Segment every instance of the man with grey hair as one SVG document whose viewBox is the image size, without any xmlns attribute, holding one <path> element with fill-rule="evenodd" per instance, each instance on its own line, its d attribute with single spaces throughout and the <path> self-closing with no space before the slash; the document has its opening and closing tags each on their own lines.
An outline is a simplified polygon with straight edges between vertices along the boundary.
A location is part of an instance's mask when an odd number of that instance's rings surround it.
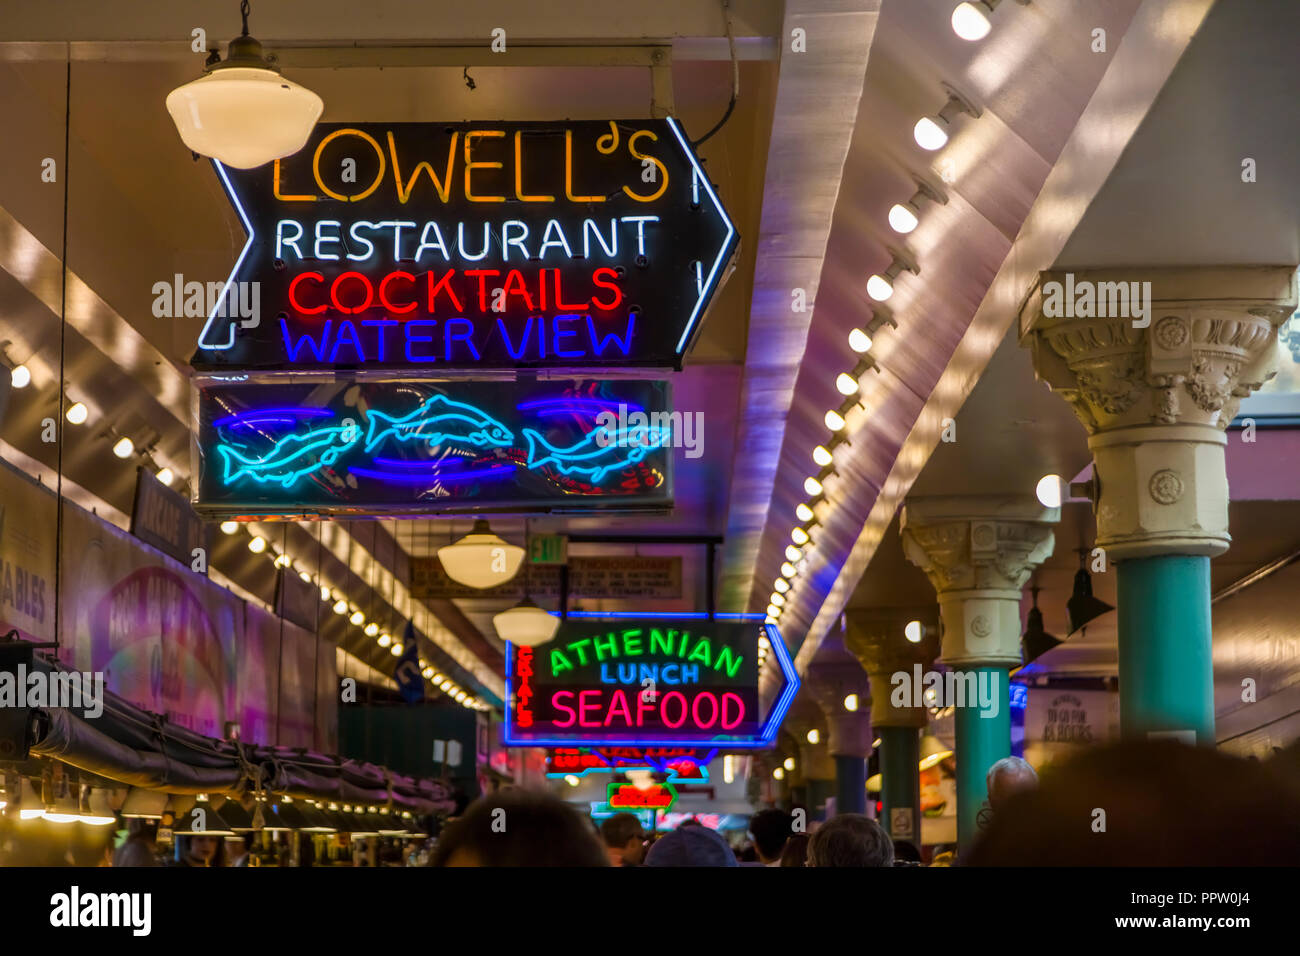
<svg viewBox="0 0 1300 956">
<path fill-rule="evenodd" d="M 1038 776 L 1032 765 L 1023 759 L 1015 756 L 1009 756 L 996 761 L 989 769 L 986 776 L 986 782 L 989 806 L 993 813 L 998 813 L 1012 797 L 1024 792 L 1035 790 L 1038 784 Z"/>
</svg>

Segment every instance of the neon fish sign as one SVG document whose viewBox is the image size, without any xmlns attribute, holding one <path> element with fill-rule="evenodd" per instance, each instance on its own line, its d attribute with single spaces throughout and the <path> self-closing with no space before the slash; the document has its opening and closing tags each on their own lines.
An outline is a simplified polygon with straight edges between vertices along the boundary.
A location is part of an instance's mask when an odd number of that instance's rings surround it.
<svg viewBox="0 0 1300 956">
<path fill-rule="evenodd" d="M 671 500 L 672 450 L 668 447 L 671 429 L 649 423 L 625 435 L 597 422 L 610 403 L 668 411 L 668 383 L 647 381 L 552 383 L 294 382 L 283 384 L 206 383 L 200 386 L 198 510 L 208 516 L 311 513 L 425 513 L 505 506 L 540 509 L 561 505 L 565 508 L 667 507 Z"/>
<path fill-rule="evenodd" d="M 192 364 L 199 370 L 428 367 L 488 369 L 526 367 L 581 368 L 613 364 L 679 369 L 739 243 L 736 230 L 675 119 L 554 123 L 319 124 L 302 152 L 253 170 L 214 168 L 248 236 L 200 336 Z M 243 326 L 225 302 L 257 282 L 259 313 L 276 318 Z"/>
</svg>

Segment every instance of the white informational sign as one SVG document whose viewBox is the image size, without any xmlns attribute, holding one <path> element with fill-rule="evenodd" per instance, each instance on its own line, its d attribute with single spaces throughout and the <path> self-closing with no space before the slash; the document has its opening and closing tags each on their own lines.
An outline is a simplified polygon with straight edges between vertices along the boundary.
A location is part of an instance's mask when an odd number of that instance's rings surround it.
<svg viewBox="0 0 1300 956">
<path fill-rule="evenodd" d="M 1025 714 L 1025 735 L 1024 756 L 1037 770 L 1054 760 L 1067 757 L 1085 748 L 1098 746 L 1119 737 L 1119 694 L 1105 691 L 1085 691 L 1030 687 Z"/>
</svg>

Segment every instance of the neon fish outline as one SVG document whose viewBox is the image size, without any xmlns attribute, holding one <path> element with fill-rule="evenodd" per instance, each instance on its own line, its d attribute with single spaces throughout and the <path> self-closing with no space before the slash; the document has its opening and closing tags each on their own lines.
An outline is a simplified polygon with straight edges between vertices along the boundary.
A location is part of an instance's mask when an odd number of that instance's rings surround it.
<svg viewBox="0 0 1300 956">
<path fill-rule="evenodd" d="M 511 447 L 516 439 L 510 429 L 475 406 L 454 401 L 441 394 L 430 397 L 405 416 L 397 417 L 376 411 L 367 411 L 368 427 L 364 451 L 370 452 L 390 435 L 403 442 L 417 438 L 428 441 L 431 448 L 449 441 L 464 442 L 480 447 Z M 463 434 L 437 429 L 429 433 L 425 429 L 453 422 L 467 423 L 476 430 Z M 381 427 L 378 422 L 388 423 Z"/>
<path fill-rule="evenodd" d="M 224 464 L 223 484 L 230 485 L 245 475 L 258 483 L 277 483 L 287 490 L 304 476 L 324 467 L 329 466 L 360 440 L 360 427 L 354 423 L 314 430 L 304 434 L 294 434 L 286 436 L 275 443 L 270 450 L 259 458 L 252 458 L 242 454 L 230 445 L 217 445 L 216 452 Z M 314 456 L 310 465 L 285 472 L 279 470 L 293 463 Z"/>
<path fill-rule="evenodd" d="M 671 426 L 652 428 L 638 427 L 612 431 L 603 425 L 586 434 L 582 440 L 567 448 L 558 448 L 550 443 L 536 430 L 525 428 L 523 434 L 527 443 L 527 464 L 529 469 L 536 469 L 547 463 L 552 463 L 560 473 L 567 476 L 575 473 L 589 475 L 592 482 L 597 484 L 610 472 L 626 465 L 640 463 L 648 454 L 669 444 Z M 632 443 L 627 438 L 634 433 L 645 435 L 645 440 Z M 544 452 L 539 458 L 537 454 L 539 446 Z M 618 460 L 602 461 L 601 456 Z"/>
</svg>

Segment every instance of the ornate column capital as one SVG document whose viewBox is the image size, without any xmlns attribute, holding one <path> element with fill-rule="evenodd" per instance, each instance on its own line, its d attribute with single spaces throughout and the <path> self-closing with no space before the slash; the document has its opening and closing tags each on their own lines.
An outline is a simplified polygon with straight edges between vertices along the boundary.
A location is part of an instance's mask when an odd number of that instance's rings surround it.
<svg viewBox="0 0 1300 956">
<path fill-rule="evenodd" d="M 1020 314 L 1021 343 L 1031 348 L 1036 374 L 1069 403 L 1088 433 L 1096 464 L 1098 543 L 1118 559 L 1165 553 L 1216 555 L 1229 547 L 1224 432 L 1235 416 L 1241 400 L 1274 376 L 1277 328 L 1296 307 L 1295 273 L 1291 267 L 1201 267 L 1197 268 L 1089 270 L 1044 273 Z"/>
<path fill-rule="evenodd" d="M 833 756 L 847 756 L 866 757 L 871 753 L 870 685 L 865 674 L 857 664 L 847 663 L 814 663 L 807 668 L 804 686 L 822 710 L 828 728 L 827 739 L 829 753 Z M 856 711 L 846 711 L 843 701 L 850 694 L 858 695 L 858 707 Z"/>
<path fill-rule="evenodd" d="M 941 660 L 949 666 L 966 667 L 987 665 L 1010 666 L 1020 663 L 1020 592 L 1037 566 L 1052 554 L 1055 542 L 1051 525 L 1059 520 L 1059 508 L 1046 508 L 1033 496 L 953 496 L 907 499 L 901 517 L 902 539 L 906 556 L 926 573 L 938 595 L 944 628 Z"/>
<path fill-rule="evenodd" d="M 911 676 L 915 663 L 927 669 L 939 653 L 937 608 L 934 604 L 923 607 L 858 610 L 851 609 L 846 612 L 845 646 L 857 659 L 867 673 L 871 688 L 871 719 L 873 727 L 924 727 L 929 718 L 925 707 L 894 707 L 892 675 L 901 672 Z M 913 643 L 905 637 L 906 625 L 915 619 L 925 626 L 926 632 L 920 643 Z"/>
</svg>

